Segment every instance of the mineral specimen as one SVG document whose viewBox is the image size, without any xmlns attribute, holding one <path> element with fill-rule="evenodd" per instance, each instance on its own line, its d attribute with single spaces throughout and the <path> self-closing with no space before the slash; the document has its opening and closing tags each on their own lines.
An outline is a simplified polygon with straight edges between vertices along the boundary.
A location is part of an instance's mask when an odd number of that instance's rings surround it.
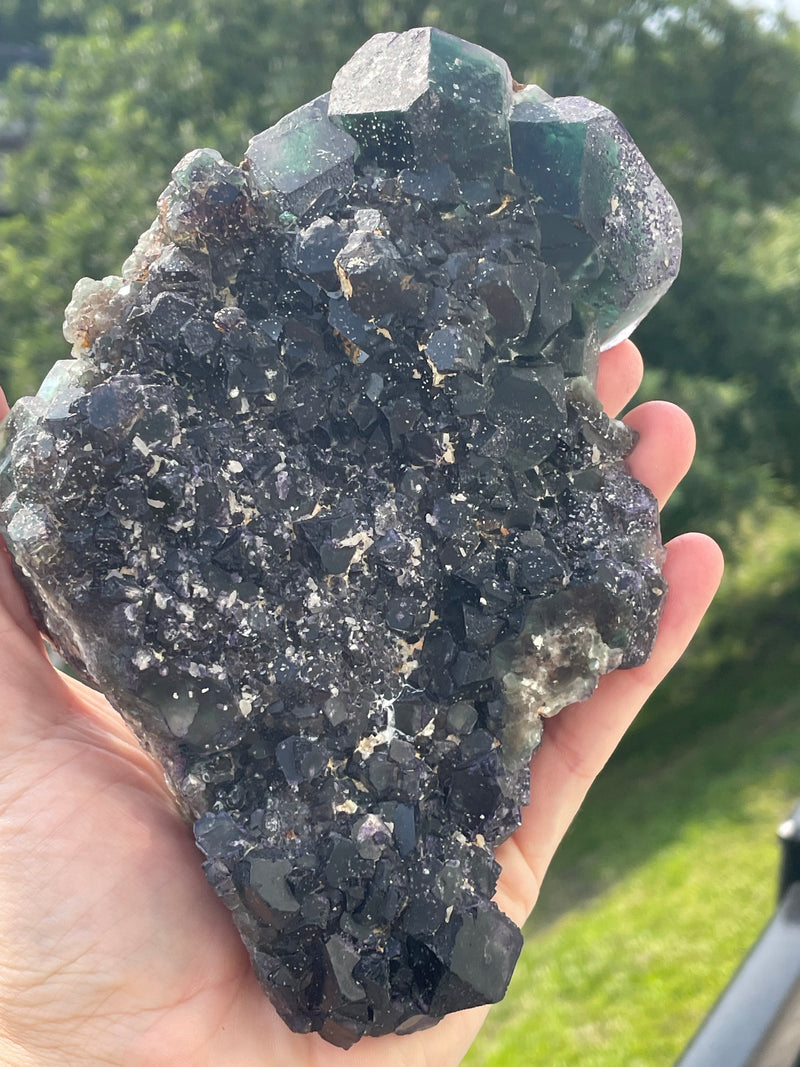
<svg viewBox="0 0 800 1067">
<path fill-rule="evenodd" d="M 19 400 L 5 424 L 0 480 L 0 522 L 36 616 L 63 656 L 106 694 L 163 764 L 204 855 L 208 879 L 231 910 L 267 993 L 289 1026 L 346 1047 L 364 1034 L 408 1033 L 461 1008 L 501 999 L 520 948 L 521 932 L 491 903 L 499 871 L 493 849 L 516 828 L 544 718 L 589 695 L 602 672 L 643 662 L 650 651 L 664 594 L 656 504 L 624 468 L 633 435 L 602 412 L 593 388 L 599 350 L 630 332 L 678 272 L 680 229 L 675 206 L 614 115 L 582 98 L 555 100 L 538 88 L 517 86 L 502 59 L 436 29 L 373 37 L 336 76 L 331 90 L 253 138 L 240 168 L 205 148 L 182 159 L 159 203 L 159 215 L 116 277 L 78 283 L 64 326 L 75 358 L 55 364 L 36 397 Z"/>
</svg>

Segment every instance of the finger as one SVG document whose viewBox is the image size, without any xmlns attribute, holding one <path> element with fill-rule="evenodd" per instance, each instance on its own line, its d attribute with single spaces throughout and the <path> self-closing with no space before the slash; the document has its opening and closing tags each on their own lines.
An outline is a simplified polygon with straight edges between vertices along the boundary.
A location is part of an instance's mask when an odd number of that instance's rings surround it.
<svg viewBox="0 0 800 1067">
<path fill-rule="evenodd" d="M 4 542 L 0 539 L 0 618 L 5 629 L 15 627 L 44 655 L 44 648 L 38 627 L 31 614 L 28 602 L 17 581 L 14 573 L 10 555 Z"/>
<path fill-rule="evenodd" d="M 641 383 L 643 375 L 643 361 L 638 349 L 630 340 L 626 340 L 601 354 L 598 373 L 597 392 L 606 412 L 613 417 L 631 400 Z"/>
<path fill-rule="evenodd" d="M 40 735 L 46 733 L 65 712 L 67 703 L 61 675 L 52 666 L 46 654 L 38 627 L 31 614 L 27 600 L 16 579 L 8 549 L 0 537 L 0 686 L 4 695 L 0 705 L 0 736 L 2 740 L 2 756 L 12 755 Z M 0 388 L 0 419 L 4 419 L 10 410 L 4 393 Z"/>
<path fill-rule="evenodd" d="M 17 627 L 44 653 L 38 628 L 31 616 L 27 601 L 15 577 L 9 553 L 4 542 L 0 538 L 0 624 L 6 632 L 11 627 Z M 0 388 L 0 420 L 4 419 L 10 410 L 4 392 Z"/>
<path fill-rule="evenodd" d="M 148 755 L 144 751 L 134 733 L 121 716 L 101 693 L 82 682 L 64 673 L 62 678 L 66 691 L 72 699 L 69 704 L 75 711 L 80 720 L 90 719 L 96 723 L 105 735 L 111 735 L 124 745 L 140 750 L 157 767 L 158 775 L 163 781 L 164 776 L 163 769 Z"/>
<path fill-rule="evenodd" d="M 28 636 L 14 624 L 9 624 L 7 617 L 3 611 L 0 615 L 0 689 L 2 696 L 0 703 L 0 764 L 41 739 L 50 735 L 55 725 L 63 720 L 67 713 L 68 704 L 60 675 L 40 648 L 36 648 Z M 0 765 L 0 780 L 4 772 Z"/>
<path fill-rule="evenodd" d="M 694 456 L 696 440 L 694 428 L 690 418 L 682 409 L 673 404 L 662 401 L 653 401 L 641 405 L 629 413 L 623 421 L 639 434 L 638 442 L 627 461 L 629 471 L 652 490 L 661 508 L 688 471 Z"/>
<path fill-rule="evenodd" d="M 669 543 L 665 574 L 670 589 L 651 658 L 641 667 L 613 672 L 602 679 L 593 697 L 585 703 L 573 705 L 546 723 L 543 742 L 532 762 L 531 799 L 523 814 L 522 827 L 498 850 L 497 859 L 503 866 L 508 862 L 519 876 L 520 859 L 529 871 L 520 891 L 511 883 L 503 888 L 516 911 L 530 910 L 535 902 L 536 891 L 556 849 L 598 772 L 602 769 L 640 708 L 683 653 L 718 587 L 723 567 L 722 555 L 716 543 L 701 534 L 686 534 Z"/>
</svg>

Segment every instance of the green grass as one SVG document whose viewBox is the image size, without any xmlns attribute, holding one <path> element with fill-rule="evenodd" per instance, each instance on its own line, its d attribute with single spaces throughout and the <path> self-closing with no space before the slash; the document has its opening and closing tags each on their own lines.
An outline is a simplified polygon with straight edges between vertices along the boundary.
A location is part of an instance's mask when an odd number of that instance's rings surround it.
<svg viewBox="0 0 800 1067">
<path fill-rule="evenodd" d="M 473 1067 L 670 1067 L 770 916 L 774 906 L 778 860 L 775 829 L 800 796 L 800 644 L 800 572 L 795 525 L 781 515 L 764 535 L 758 556 L 732 576 L 695 651 L 651 705 L 593 789 L 554 862 L 527 932 L 526 945 L 506 999 L 495 1007 L 476 1046 L 463 1063 Z"/>
</svg>

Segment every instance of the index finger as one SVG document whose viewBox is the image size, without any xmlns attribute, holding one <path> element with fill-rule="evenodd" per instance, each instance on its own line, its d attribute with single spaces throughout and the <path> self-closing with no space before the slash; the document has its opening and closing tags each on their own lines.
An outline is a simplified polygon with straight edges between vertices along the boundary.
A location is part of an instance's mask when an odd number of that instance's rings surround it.
<svg viewBox="0 0 800 1067">
<path fill-rule="evenodd" d="M 601 354 L 598 374 L 597 393 L 607 414 L 614 418 L 632 398 L 641 384 L 643 373 L 643 364 L 641 354 L 631 340 L 625 340 Z"/>
</svg>

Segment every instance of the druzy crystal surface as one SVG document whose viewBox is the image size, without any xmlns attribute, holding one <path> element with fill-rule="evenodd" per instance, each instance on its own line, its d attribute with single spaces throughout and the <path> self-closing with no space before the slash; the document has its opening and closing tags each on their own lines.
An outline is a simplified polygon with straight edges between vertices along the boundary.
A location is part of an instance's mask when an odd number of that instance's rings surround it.
<svg viewBox="0 0 800 1067">
<path fill-rule="evenodd" d="M 521 932 L 491 903 L 499 871 L 493 849 L 516 828 L 544 718 L 591 693 L 601 673 L 647 659 L 665 591 L 656 502 L 624 467 L 633 435 L 601 411 L 594 389 L 599 350 L 630 332 L 678 272 L 681 227 L 674 204 L 615 117 L 594 103 L 515 84 L 501 58 L 435 29 L 373 37 L 336 76 L 331 90 L 252 139 L 241 167 L 204 148 L 183 158 L 159 202 L 159 214 L 117 277 L 78 283 L 64 323 L 74 358 L 56 363 L 37 396 L 19 401 L 5 423 L 0 480 L 0 522 L 36 616 L 63 656 L 107 695 L 163 765 L 204 855 L 207 877 L 232 913 L 266 991 L 289 1026 L 346 1047 L 363 1035 L 412 1031 L 456 1010 L 502 998 L 521 945 Z"/>
</svg>

